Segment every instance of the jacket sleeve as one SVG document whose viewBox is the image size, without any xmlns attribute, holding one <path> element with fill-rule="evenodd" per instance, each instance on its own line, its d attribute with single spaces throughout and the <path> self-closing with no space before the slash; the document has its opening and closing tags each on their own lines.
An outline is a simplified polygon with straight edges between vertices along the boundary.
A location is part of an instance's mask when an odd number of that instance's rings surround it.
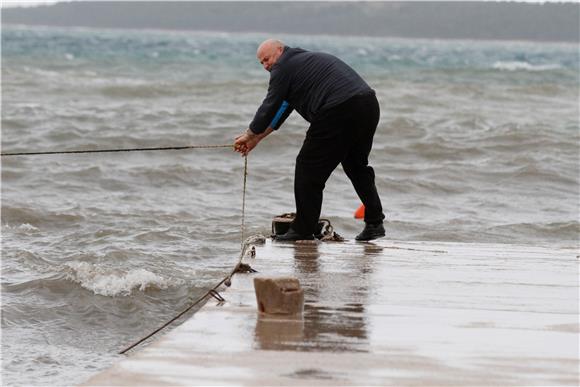
<svg viewBox="0 0 580 387">
<path fill-rule="evenodd" d="M 289 88 L 289 79 L 277 69 L 273 69 L 271 75 L 267 94 L 261 105 L 258 109 L 249 127 L 252 132 L 256 134 L 262 133 L 269 127 L 275 130 L 279 128 L 293 110 L 293 109 L 285 99 Z"/>
</svg>

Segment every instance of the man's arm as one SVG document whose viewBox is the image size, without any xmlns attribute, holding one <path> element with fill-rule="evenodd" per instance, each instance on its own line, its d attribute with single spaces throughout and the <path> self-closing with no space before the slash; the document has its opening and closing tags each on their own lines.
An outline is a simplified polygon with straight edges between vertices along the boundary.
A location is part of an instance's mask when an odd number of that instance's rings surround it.
<svg viewBox="0 0 580 387">
<path fill-rule="evenodd" d="M 269 126 L 265 131 L 259 134 L 254 134 L 249 128 L 243 133 L 235 138 L 234 146 L 234 150 L 240 153 L 245 156 L 253 149 L 254 149 L 261 140 L 269 135 L 274 129 Z"/>
<path fill-rule="evenodd" d="M 277 130 L 284 120 L 279 115 L 283 115 L 285 119 L 292 110 L 288 103 L 285 99 L 288 94 L 290 83 L 289 76 L 282 68 L 275 66 L 271 72 L 266 96 L 257 110 L 252 121 L 248 127 L 256 134 L 263 133 L 268 127 Z"/>
</svg>

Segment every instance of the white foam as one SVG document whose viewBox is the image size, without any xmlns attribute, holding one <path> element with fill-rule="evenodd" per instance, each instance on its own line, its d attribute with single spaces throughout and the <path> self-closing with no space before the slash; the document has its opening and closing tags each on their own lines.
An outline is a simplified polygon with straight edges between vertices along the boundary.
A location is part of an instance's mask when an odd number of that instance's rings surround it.
<svg viewBox="0 0 580 387">
<path fill-rule="evenodd" d="M 528 71 L 543 71 L 556 70 L 561 68 L 561 66 L 557 64 L 534 65 L 527 62 L 517 61 L 507 61 L 509 62 L 498 61 L 493 64 L 493 68 L 497 70 L 508 71 L 519 71 L 523 70 Z"/>
<path fill-rule="evenodd" d="M 29 233 L 33 233 L 38 231 L 40 230 L 36 227 L 30 224 L 26 223 L 16 226 L 14 226 L 7 224 L 2 225 L 2 227 L 9 230 L 13 230 L 17 232 L 26 234 Z"/>
<path fill-rule="evenodd" d="M 72 270 L 67 276 L 67 278 L 79 284 L 84 288 L 89 290 L 98 295 L 108 296 L 129 295 L 135 289 L 143 291 L 149 288 L 166 289 L 169 281 L 158 275 L 144 269 L 137 269 L 126 272 L 118 272 L 106 271 L 94 264 L 83 262 L 74 261 L 64 264 Z"/>
</svg>

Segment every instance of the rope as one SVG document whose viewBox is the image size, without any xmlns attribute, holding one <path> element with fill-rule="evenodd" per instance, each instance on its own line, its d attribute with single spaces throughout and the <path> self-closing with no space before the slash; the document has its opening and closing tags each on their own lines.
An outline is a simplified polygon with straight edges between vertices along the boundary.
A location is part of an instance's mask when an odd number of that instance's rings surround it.
<svg viewBox="0 0 580 387">
<path fill-rule="evenodd" d="M 244 156 L 243 188 L 242 193 L 241 228 L 241 252 L 237 263 L 231 273 L 227 276 L 215 286 L 170 320 L 143 338 L 118 353 L 123 354 L 140 344 L 165 328 L 174 322 L 208 297 L 212 296 L 223 300 L 216 289 L 225 283 L 227 284 L 231 282 L 231 278 L 238 270 L 241 265 L 251 238 L 245 239 L 245 214 L 248 161 L 246 156 Z M 164 147 L 142 148 L 111 149 L 91 150 L 54 151 L 34 152 L 26 152 L 0 153 L 1 156 L 19 156 L 42 155 L 71 154 L 100 153 L 125 152 L 151 151 L 168 150 L 202 149 L 221 148 L 232 148 L 234 144 L 225 144 L 223 145 L 198 145 L 182 146 Z"/>
<path fill-rule="evenodd" d="M 248 155 L 244 156 L 244 169 L 243 186 L 242 201 L 241 222 L 241 241 L 242 249 L 244 248 L 245 234 L 245 207 L 246 195 L 247 173 L 247 156 Z"/>
<path fill-rule="evenodd" d="M 111 149 L 91 150 L 82 150 L 60 151 L 27 152 L 0 153 L 0 156 L 19 156 L 42 155 L 71 154 L 96 153 L 130 152 L 147 151 L 172 150 L 199 149 L 226 148 L 232 148 L 234 144 L 224 144 L 222 145 L 198 145 L 182 146 L 162 147 L 140 148 Z"/>
<path fill-rule="evenodd" d="M 208 297 L 218 295 L 217 290 L 222 284 L 231 282 L 231 278 L 238 270 L 238 269 L 242 264 L 242 260 L 245 255 L 250 242 L 251 237 L 246 240 L 244 239 L 245 231 L 245 203 L 246 191 L 248 162 L 247 161 L 247 156 L 244 157 L 243 188 L 242 196 L 241 225 L 241 252 L 237 263 L 231 272 L 215 286 L 174 317 L 152 332 L 119 352 L 119 354 L 124 354 L 145 341 L 170 325 Z"/>
</svg>

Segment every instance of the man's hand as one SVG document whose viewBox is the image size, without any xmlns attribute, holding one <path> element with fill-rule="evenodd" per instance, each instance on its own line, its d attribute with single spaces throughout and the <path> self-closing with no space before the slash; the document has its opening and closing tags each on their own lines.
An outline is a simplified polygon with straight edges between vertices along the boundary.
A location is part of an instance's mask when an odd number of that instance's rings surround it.
<svg viewBox="0 0 580 387">
<path fill-rule="evenodd" d="M 270 127 L 260 134 L 255 134 L 248 128 L 244 133 L 240 135 L 235 138 L 234 146 L 234 150 L 240 153 L 244 156 L 247 156 L 250 151 L 256 147 L 259 142 L 274 130 Z"/>
<path fill-rule="evenodd" d="M 234 147 L 234 151 L 241 153 L 244 157 L 256 146 L 261 139 L 259 135 L 254 134 L 251 130 L 247 129 L 245 132 L 235 138 Z"/>
</svg>

